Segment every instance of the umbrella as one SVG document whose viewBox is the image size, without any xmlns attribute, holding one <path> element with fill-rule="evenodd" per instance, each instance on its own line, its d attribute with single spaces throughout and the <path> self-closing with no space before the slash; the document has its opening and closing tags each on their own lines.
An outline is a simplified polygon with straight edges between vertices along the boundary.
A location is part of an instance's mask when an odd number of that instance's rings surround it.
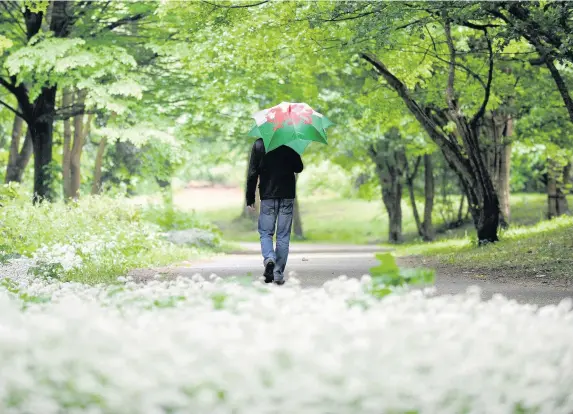
<svg viewBox="0 0 573 414">
<path fill-rule="evenodd" d="M 309 144 L 313 141 L 319 142 L 327 144 L 326 128 L 334 124 L 330 120 L 323 115 L 313 110 L 310 106 L 305 103 L 296 103 L 282 102 L 281 104 L 258 112 L 253 115 L 256 124 L 247 135 L 262 138 L 267 152 L 269 152 L 283 145 L 289 146 L 298 153 L 302 154 Z"/>
</svg>

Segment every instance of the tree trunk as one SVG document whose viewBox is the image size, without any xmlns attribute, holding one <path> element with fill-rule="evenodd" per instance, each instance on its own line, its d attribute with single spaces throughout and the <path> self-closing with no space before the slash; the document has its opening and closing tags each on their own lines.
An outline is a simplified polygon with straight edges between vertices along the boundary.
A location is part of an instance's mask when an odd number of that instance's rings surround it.
<svg viewBox="0 0 573 414">
<path fill-rule="evenodd" d="M 54 112 L 56 96 L 56 87 L 44 87 L 33 105 L 35 110 L 34 116 L 30 120 L 30 125 L 31 135 L 34 153 L 34 202 L 36 203 L 44 200 L 51 201 L 54 195 L 52 186 L 53 182 L 52 165 L 53 130 Z"/>
<path fill-rule="evenodd" d="M 64 126 L 63 137 L 64 138 L 63 143 L 62 169 L 63 181 L 63 186 L 64 200 L 69 200 L 73 195 L 71 188 L 70 168 L 71 156 L 71 152 L 72 132 L 70 118 L 66 117 L 63 122 Z M 73 103 L 73 96 L 70 89 L 66 88 L 63 92 L 62 101 L 62 108 L 70 108 Z"/>
<path fill-rule="evenodd" d="M 16 182 L 21 183 L 23 178 L 23 174 L 31 158 L 33 151 L 31 136 L 30 131 L 28 130 L 23 144 L 21 149 L 17 156 L 16 160 L 11 164 L 9 163 L 6 176 L 6 183 L 12 182 Z"/>
<path fill-rule="evenodd" d="M 23 144 L 22 149 L 17 160 L 14 178 L 13 182 L 14 181 L 21 183 L 23 179 L 23 175 L 29 162 L 31 158 L 33 153 L 33 149 L 31 135 L 30 131 L 27 131 L 24 143 Z"/>
<path fill-rule="evenodd" d="M 11 139 L 9 155 L 8 162 L 5 179 L 5 182 L 8 183 L 12 181 L 17 181 L 13 178 L 17 175 L 17 164 L 20 154 L 20 142 L 22 134 L 24 121 L 17 114 L 14 117 Z"/>
<path fill-rule="evenodd" d="M 104 136 L 103 138 L 101 138 L 95 160 L 94 172 L 92 188 L 91 195 L 97 195 L 101 193 L 102 188 L 102 170 L 103 158 L 105 150 L 107 144 L 107 140 Z"/>
<path fill-rule="evenodd" d="M 410 201 L 417 229 L 419 236 L 423 237 L 423 227 L 420 218 L 415 198 L 414 181 L 417 175 L 418 168 L 420 163 L 421 157 L 418 157 L 415 164 L 414 171 L 410 172 L 409 164 L 406 158 L 405 168 L 406 166 L 406 184 L 408 189 Z"/>
<path fill-rule="evenodd" d="M 387 211 L 389 222 L 388 224 L 389 228 L 388 239 L 390 243 L 399 243 L 403 240 L 402 233 L 402 212 L 401 208 L 402 192 L 402 181 L 404 176 L 406 161 L 405 153 L 403 148 L 390 148 L 390 142 L 392 132 L 390 132 L 387 139 L 381 140 L 376 146 L 372 146 L 369 151 L 371 157 L 374 163 L 381 187 L 382 199 Z"/>
<path fill-rule="evenodd" d="M 503 145 L 501 152 L 500 163 L 500 173 L 497 182 L 497 188 L 502 216 L 502 221 L 501 225 L 505 227 L 509 226 L 511 218 L 510 195 L 510 182 L 511 160 L 512 147 L 511 142 Z"/>
<path fill-rule="evenodd" d="M 500 222 L 501 227 L 508 228 L 510 221 L 510 176 L 511 154 L 512 147 L 510 139 L 513 133 L 513 118 L 500 111 L 489 111 L 484 118 L 483 132 L 485 136 L 484 143 L 486 163 L 495 189 L 498 195 L 501 213 Z"/>
<path fill-rule="evenodd" d="M 571 169 L 571 163 L 569 163 L 564 167 L 563 167 L 553 160 L 549 158 L 548 163 L 548 177 L 547 184 L 548 206 L 548 217 L 549 219 L 569 213 L 569 209 L 568 202 L 566 197 L 567 193 L 566 189 Z"/>
<path fill-rule="evenodd" d="M 89 133 L 92 115 L 88 115 L 86 124 L 84 126 L 84 115 L 76 115 L 74 118 L 74 138 L 70 156 L 70 194 L 73 199 L 77 199 L 79 196 L 79 191 L 81 183 L 81 157 L 86 137 Z M 86 94 L 84 91 L 78 92 L 75 100 L 78 105 L 83 106 Z"/>
<path fill-rule="evenodd" d="M 424 213 L 424 217 L 422 225 L 423 229 L 423 237 L 425 241 L 430 241 L 434 239 L 435 235 L 432 219 L 435 189 L 432 158 L 431 154 L 424 154 L 424 177 L 425 181 L 424 190 L 425 194 Z"/>
<path fill-rule="evenodd" d="M 387 209 L 389 220 L 389 242 L 394 243 L 400 243 L 402 240 L 402 212 L 401 208 L 402 190 L 402 185 L 399 180 L 395 180 L 390 187 L 386 186 L 382 188 L 383 201 Z M 380 176 L 380 180 L 384 181 L 384 177 Z"/>
</svg>

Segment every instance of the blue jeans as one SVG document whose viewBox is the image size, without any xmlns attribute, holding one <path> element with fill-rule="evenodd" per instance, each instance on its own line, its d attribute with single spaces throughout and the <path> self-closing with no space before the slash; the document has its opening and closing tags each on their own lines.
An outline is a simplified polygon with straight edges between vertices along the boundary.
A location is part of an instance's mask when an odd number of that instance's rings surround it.
<svg viewBox="0 0 573 414">
<path fill-rule="evenodd" d="M 279 281 L 283 280 L 285 267 L 288 259 L 291 229 L 293 217 L 294 199 L 269 199 L 267 200 L 261 200 L 258 228 L 261 244 L 261 249 L 265 264 L 271 260 L 275 263 L 274 274 L 274 280 Z M 273 238 L 275 234 L 275 225 L 276 227 L 276 251 L 273 247 Z"/>
</svg>

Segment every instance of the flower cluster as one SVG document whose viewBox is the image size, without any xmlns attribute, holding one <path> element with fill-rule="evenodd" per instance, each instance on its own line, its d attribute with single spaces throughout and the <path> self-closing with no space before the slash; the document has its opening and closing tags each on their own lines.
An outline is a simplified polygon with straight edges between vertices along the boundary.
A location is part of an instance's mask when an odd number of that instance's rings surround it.
<svg viewBox="0 0 573 414">
<path fill-rule="evenodd" d="M 82 258 L 77 254 L 77 250 L 72 245 L 60 244 L 58 243 L 51 246 L 43 246 L 34 253 L 33 258 L 34 262 L 50 265 L 57 264 L 61 265 L 63 271 L 69 271 L 81 267 L 82 263 Z"/>
<path fill-rule="evenodd" d="M 570 413 L 573 409 L 573 317 L 570 301 L 540 309 L 497 297 L 484 303 L 474 291 L 463 295 L 434 297 L 426 292 L 394 293 L 379 301 L 369 294 L 370 277 L 359 280 L 338 278 L 319 288 L 302 288 L 297 282 L 280 287 L 215 278 L 197 277 L 137 284 L 125 278 L 118 284 L 92 286 L 35 279 L 19 290 L 0 286 L 0 379 L 0 413 L 40 412 L 45 413 L 330 413 L 449 413 L 472 412 L 511 413 L 517 412 Z"/>
</svg>

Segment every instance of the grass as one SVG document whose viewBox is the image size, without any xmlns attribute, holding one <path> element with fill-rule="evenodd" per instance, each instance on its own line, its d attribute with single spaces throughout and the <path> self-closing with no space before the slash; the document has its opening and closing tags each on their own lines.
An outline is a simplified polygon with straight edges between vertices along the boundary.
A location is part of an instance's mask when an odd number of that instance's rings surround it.
<svg viewBox="0 0 573 414">
<path fill-rule="evenodd" d="M 371 201 L 356 199 L 317 199 L 300 197 L 300 201 L 303 228 L 306 241 L 311 242 L 318 242 L 364 244 L 384 243 L 387 239 L 388 227 L 388 220 L 381 201 L 377 200 Z M 202 212 L 200 216 L 216 224 L 221 230 L 225 239 L 233 241 L 257 241 L 256 224 L 246 220 L 237 220 L 241 205 L 218 210 Z M 532 225 L 544 219 L 546 208 L 546 196 L 542 194 L 516 194 L 511 197 L 512 217 L 512 225 L 523 226 Z M 409 205 L 405 200 L 402 205 L 403 217 L 403 229 L 405 241 L 410 243 L 418 241 L 418 237 L 414 218 Z M 438 240 L 457 238 L 473 237 L 475 233 L 473 225 L 469 224 L 460 228 L 438 235 Z M 434 216 L 434 221 L 437 227 L 443 222 L 437 206 Z M 424 207 L 420 203 L 418 209 Z M 464 243 L 458 240 L 457 244 Z M 572 197 L 569 203 L 573 203 Z"/>
<path fill-rule="evenodd" d="M 382 210 L 378 207 L 380 203 L 361 200 L 328 199 L 308 200 L 300 200 L 303 228 L 306 241 L 313 242 L 352 243 L 360 244 L 375 241 L 380 235 L 377 229 L 386 225 Z M 226 209 L 201 213 L 202 217 L 217 224 L 223 233 L 224 239 L 236 241 L 258 241 L 258 234 L 256 230 L 256 224 L 248 220 L 238 220 L 237 217 L 241 207 L 231 207 Z"/>
<path fill-rule="evenodd" d="M 438 263 L 454 268 L 478 271 L 486 273 L 496 272 L 502 275 L 513 275 L 521 277 L 544 277 L 548 276 L 562 278 L 573 276 L 573 217 L 561 217 L 553 220 L 545 220 L 532 226 L 522 226 L 514 227 L 502 233 L 500 242 L 482 247 L 477 249 L 469 238 L 457 238 L 425 244 L 408 245 L 402 246 L 396 251 L 398 255 L 418 255 L 428 256 Z"/>
</svg>

